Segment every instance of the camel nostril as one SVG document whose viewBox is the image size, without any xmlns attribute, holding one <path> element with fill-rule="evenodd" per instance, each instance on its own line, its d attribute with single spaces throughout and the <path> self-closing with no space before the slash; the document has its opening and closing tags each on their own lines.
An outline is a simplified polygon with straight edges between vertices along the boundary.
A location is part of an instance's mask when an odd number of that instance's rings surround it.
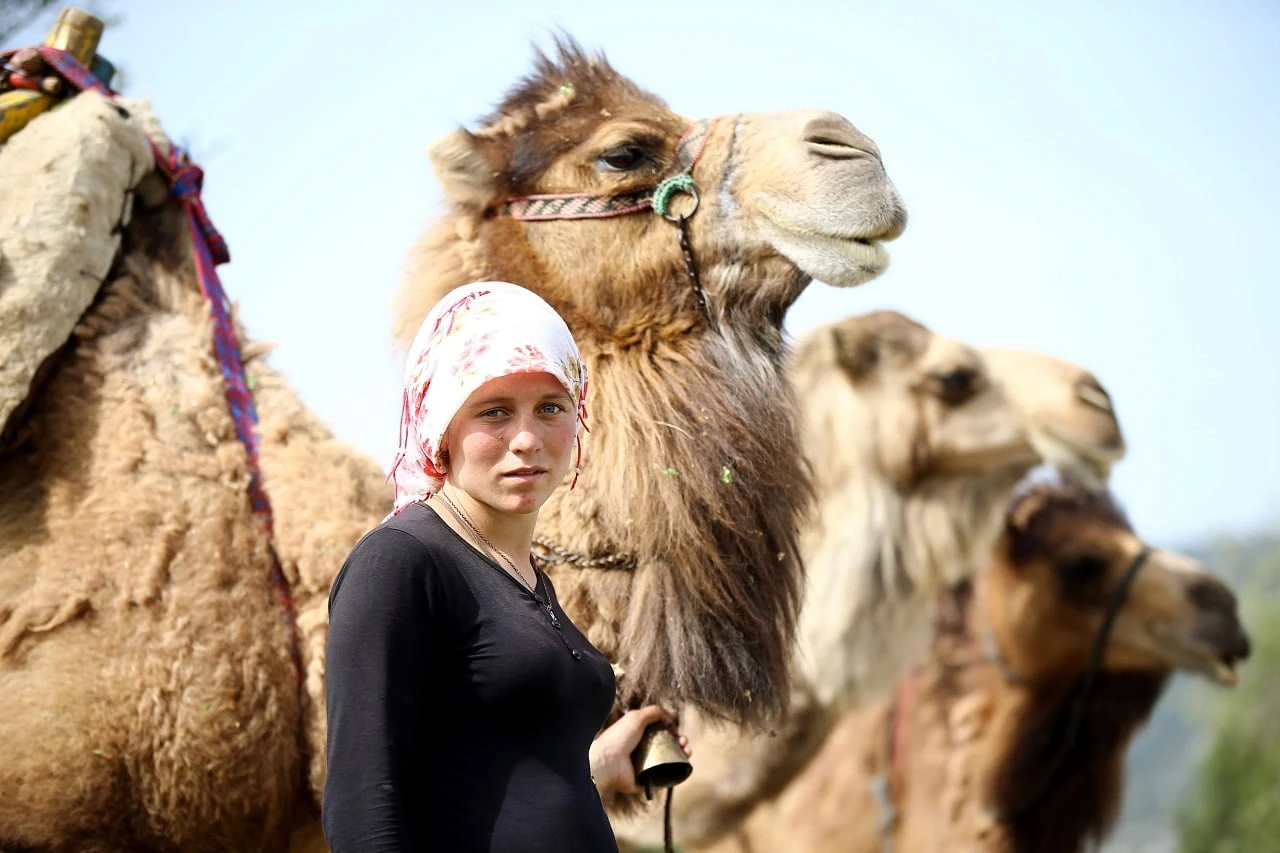
<svg viewBox="0 0 1280 853">
<path fill-rule="evenodd" d="M 1223 584 L 1214 579 L 1196 580 L 1187 590 L 1187 596 L 1191 603 L 1199 609 L 1213 613 L 1230 614 L 1235 614 L 1237 607 L 1237 601 L 1235 595 Z"/>
<path fill-rule="evenodd" d="M 1235 660 L 1242 661 L 1249 658 L 1251 654 L 1251 642 L 1242 629 L 1239 633 L 1235 647 L 1230 650 L 1230 654 Z"/>
<path fill-rule="evenodd" d="M 829 113 L 810 120 L 804 127 L 803 138 L 810 152 L 827 159 L 850 159 L 862 157 L 869 157 L 880 160 L 880 152 L 874 142 L 855 128 L 849 121 L 834 113 Z"/>
<path fill-rule="evenodd" d="M 1114 413 L 1111 399 L 1103 387 L 1090 375 L 1076 382 L 1075 390 L 1078 399 L 1088 405 L 1107 413 Z"/>
</svg>

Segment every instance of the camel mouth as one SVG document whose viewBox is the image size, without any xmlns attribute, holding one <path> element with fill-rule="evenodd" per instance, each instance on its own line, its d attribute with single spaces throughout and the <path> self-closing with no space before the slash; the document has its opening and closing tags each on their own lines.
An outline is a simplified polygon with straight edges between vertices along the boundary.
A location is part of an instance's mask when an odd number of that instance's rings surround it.
<svg viewBox="0 0 1280 853">
<path fill-rule="evenodd" d="M 1229 655 L 1223 654 L 1211 662 L 1210 671 L 1206 673 L 1210 678 L 1220 685 L 1226 687 L 1235 687 L 1239 681 L 1237 667 L 1239 660 Z"/>
<path fill-rule="evenodd" d="M 839 287 L 854 287 L 877 277 L 888 268 L 889 254 L 876 234 L 842 232 L 834 229 L 812 227 L 784 216 L 763 201 L 756 201 L 754 206 L 761 216 L 766 241 L 780 254 L 814 279 Z"/>
<path fill-rule="evenodd" d="M 1247 657 L 1247 652 L 1235 649 L 1224 649 L 1218 644 L 1185 637 L 1175 630 L 1153 626 L 1152 635 L 1157 648 L 1163 648 L 1170 664 L 1177 668 L 1201 675 L 1219 686 L 1231 688 L 1237 686 L 1239 679 L 1238 665 Z"/>
<path fill-rule="evenodd" d="M 1104 488 L 1108 484 L 1113 465 L 1124 456 L 1123 450 L 1067 435 L 1065 431 L 1050 423 L 1042 423 L 1034 431 L 1032 442 L 1044 463 L 1062 472 L 1082 479 L 1092 488 Z"/>
<path fill-rule="evenodd" d="M 811 226 L 786 216 L 768 202 L 757 199 L 754 204 L 755 209 L 775 228 L 798 238 L 856 244 L 870 248 L 874 247 L 881 248 L 882 242 L 889 238 L 887 229 L 876 230 L 827 228 Z"/>
</svg>

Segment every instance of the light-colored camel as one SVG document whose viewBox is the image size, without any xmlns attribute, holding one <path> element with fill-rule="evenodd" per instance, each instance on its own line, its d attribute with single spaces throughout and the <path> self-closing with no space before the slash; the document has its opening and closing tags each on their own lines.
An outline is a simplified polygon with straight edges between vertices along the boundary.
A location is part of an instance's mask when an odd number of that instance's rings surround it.
<svg viewBox="0 0 1280 853">
<path fill-rule="evenodd" d="M 292 639 L 269 583 L 269 545 L 248 504 L 245 452 L 235 437 L 212 344 L 208 311 L 196 284 L 187 226 L 179 207 L 143 193 L 153 165 L 143 129 L 156 130 L 141 103 L 122 111 L 89 93 L 36 120 L 0 150 L 5 187 L 43 188 L 44 192 L 0 193 L 3 221 L 52 220 L 56 210 L 89 211 L 86 241 L 119 232 L 101 267 L 90 270 L 99 282 L 82 317 L 72 313 L 67 338 L 49 353 L 0 457 L 0 849 L 115 850 L 279 850 L 304 816 L 302 722 L 311 744 L 323 743 L 321 688 L 326 589 L 349 546 L 385 512 L 390 496 L 377 464 L 334 439 L 263 359 L 264 345 L 247 344 L 242 352 L 261 418 L 262 465 L 275 510 L 275 551 L 294 590 L 308 689 L 300 692 L 289 652 Z M 47 234 L 28 231 L 4 248 L 19 270 L 58 268 L 35 263 L 29 255 L 59 251 Z M 64 317 L 69 307 L 56 287 L 44 293 L 20 278 L 6 284 L 26 290 L 31 317 Z"/>
<path fill-rule="evenodd" d="M 1110 496 L 1067 479 L 1030 484 L 1011 504 L 1004 530 L 984 571 L 954 590 L 951 612 L 940 624 L 928 660 L 876 706 L 844 717 L 817 757 L 776 800 L 757 809 L 729 839 L 709 849 L 719 853 L 865 853 L 951 850 L 987 853 L 1077 853 L 1104 839 L 1121 808 L 1125 751 L 1176 670 L 1200 673 L 1225 686 L 1236 683 L 1235 664 L 1249 655 L 1249 641 L 1237 617 L 1235 597 L 1224 584 L 1189 557 L 1149 547 L 1133 531 Z M 1105 613 L 1118 607 L 1113 625 L 1104 633 Z M 1100 662 L 1089 684 L 1094 654 Z"/>
<path fill-rule="evenodd" d="M 777 794 L 818 749 L 844 708 L 868 702 L 905 670 L 911 654 L 925 651 L 936 592 L 962 578 L 996 539 L 1004 506 L 1015 484 L 1031 467 L 1048 461 L 1103 481 L 1125 447 L 1109 398 L 1093 376 L 1077 366 L 1037 353 L 973 348 L 930 331 L 898 313 L 885 311 L 847 318 L 812 331 L 799 342 L 793 372 L 803 415 L 803 443 L 816 469 L 818 509 L 802 537 L 809 583 L 800 621 L 801 642 L 790 711 L 772 735 L 751 733 L 686 712 L 682 724 L 698 747 L 695 773 L 676 790 L 673 811 L 675 838 L 685 845 L 710 843 L 729 830 L 758 803 Z M 662 838 L 656 809 L 632 819 L 615 819 L 616 834 L 631 844 L 655 844 Z"/>
<path fill-rule="evenodd" d="M 399 306 L 402 344 L 439 294 L 464 281 L 499 277 L 533 288 L 564 313 L 592 370 L 590 434 L 582 479 L 543 510 L 552 570 L 566 608 L 621 668 L 620 702 L 664 700 L 750 725 L 769 719 L 784 705 L 800 586 L 798 522 L 812 495 L 785 371 L 781 317 L 812 277 L 851 287 L 880 273 L 888 261 L 880 242 L 898 236 L 906 217 L 873 143 L 838 115 L 816 112 L 725 116 L 702 125 L 680 117 L 599 60 L 565 44 L 554 59 L 543 58 L 480 131 L 452 133 L 433 148 L 433 160 L 453 207 L 427 235 Z M 0 780 L 0 847 L 78 850 L 280 850 L 293 835 L 315 843 L 317 824 L 306 816 L 304 789 L 321 790 L 324 778 L 323 650 L 328 586 L 354 540 L 384 515 L 390 499 L 376 464 L 334 439 L 263 360 L 263 346 L 244 344 L 245 366 L 261 420 L 263 473 L 275 516 L 274 551 L 292 588 L 303 677 L 300 691 L 291 657 L 292 635 L 268 580 L 273 551 L 248 506 L 246 457 L 233 432 L 181 213 L 171 205 L 135 203 L 118 258 L 70 338 L 35 370 L 0 462 Z M 508 215 L 510 196 L 573 192 L 615 195 L 659 183 L 680 162 L 692 173 L 664 186 L 679 196 L 666 211 L 672 221 L 691 213 L 690 177 L 701 198 L 684 227 L 648 212 L 584 221 L 530 221 Z M 63 162 L 101 125 L 139 140 L 145 121 L 83 94 L 14 137 L 49 132 Z M 126 212 L 150 165 L 136 157 L 123 172 L 113 210 Z M 74 186 L 38 204 L 92 204 Z M 607 568 L 568 562 L 575 555 L 617 558 Z"/>
</svg>

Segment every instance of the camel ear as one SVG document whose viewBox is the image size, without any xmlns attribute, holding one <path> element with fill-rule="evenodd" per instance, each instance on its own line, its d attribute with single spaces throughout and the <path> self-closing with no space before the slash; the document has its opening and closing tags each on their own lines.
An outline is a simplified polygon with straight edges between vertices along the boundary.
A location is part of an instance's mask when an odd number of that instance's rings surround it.
<svg viewBox="0 0 1280 853">
<path fill-rule="evenodd" d="M 831 328 L 831 334 L 836 356 L 836 363 L 855 381 L 860 381 L 873 371 L 879 362 L 880 355 L 876 335 L 866 333 L 865 329 L 842 324 Z"/>
<path fill-rule="evenodd" d="M 429 157 L 436 175 L 448 195 L 458 204 L 479 209 L 489 206 L 499 194 L 501 170 L 491 159 L 484 147 L 482 140 L 465 130 L 461 129 L 447 134 L 429 148 Z"/>
</svg>

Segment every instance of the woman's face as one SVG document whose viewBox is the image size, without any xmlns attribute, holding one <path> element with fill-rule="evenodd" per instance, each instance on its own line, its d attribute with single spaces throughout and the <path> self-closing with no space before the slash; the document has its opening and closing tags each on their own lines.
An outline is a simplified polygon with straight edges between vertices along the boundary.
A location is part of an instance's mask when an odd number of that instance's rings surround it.
<svg viewBox="0 0 1280 853">
<path fill-rule="evenodd" d="M 544 372 L 515 374 L 491 380 L 473 392 L 451 421 L 442 445 L 448 453 L 447 481 L 496 511 L 521 514 L 537 511 L 564 478 L 571 464 L 576 430 L 576 410 L 571 396 L 553 375 Z"/>
</svg>

